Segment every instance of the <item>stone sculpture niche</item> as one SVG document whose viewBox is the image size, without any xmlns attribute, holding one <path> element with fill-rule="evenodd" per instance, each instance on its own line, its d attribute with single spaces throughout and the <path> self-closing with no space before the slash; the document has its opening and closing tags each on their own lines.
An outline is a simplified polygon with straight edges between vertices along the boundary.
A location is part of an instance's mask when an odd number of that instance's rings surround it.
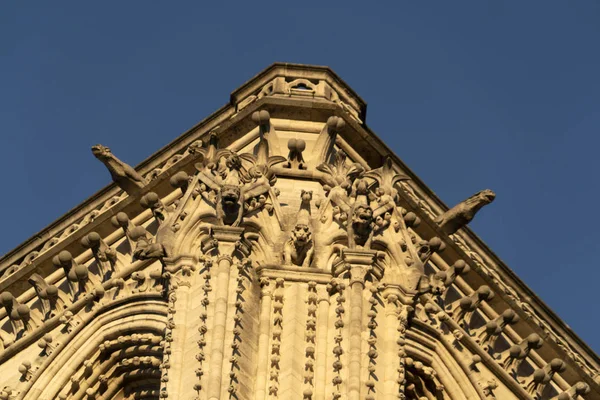
<svg viewBox="0 0 600 400">
<path fill-rule="evenodd" d="M 302 190 L 301 195 L 301 204 L 297 216 L 297 222 L 292 231 L 289 239 L 284 246 L 283 256 L 285 265 L 293 265 L 305 267 L 309 267 L 314 253 L 314 242 L 312 236 L 312 232 L 310 218 L 311 214 L 310 207 L 310 202 L 312 199 L 312 191 L 308 191 Z"/>
</svg>

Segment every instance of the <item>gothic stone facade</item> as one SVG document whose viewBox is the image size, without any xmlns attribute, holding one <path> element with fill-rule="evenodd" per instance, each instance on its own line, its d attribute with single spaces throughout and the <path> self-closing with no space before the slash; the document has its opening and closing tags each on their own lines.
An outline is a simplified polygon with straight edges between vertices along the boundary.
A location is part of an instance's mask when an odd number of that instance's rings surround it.
<svg viewBox="0 0 600 400">
<path fill-rule="evenodd" d="M 599 358 L 567 328 L 465 225 L 495 196 L 485 189 L 449 210 L 365 125 L 366 105 L 330 68 L 276 63 L 232 93 L 230 102 L 135 169 L 116 158 L 106 146 L 93 146 L 93 154 L 108 168 L 114 183 L 0 260 L 0 399 L 258 399 L 420 399 L 600 399 Z"/>
</svg>

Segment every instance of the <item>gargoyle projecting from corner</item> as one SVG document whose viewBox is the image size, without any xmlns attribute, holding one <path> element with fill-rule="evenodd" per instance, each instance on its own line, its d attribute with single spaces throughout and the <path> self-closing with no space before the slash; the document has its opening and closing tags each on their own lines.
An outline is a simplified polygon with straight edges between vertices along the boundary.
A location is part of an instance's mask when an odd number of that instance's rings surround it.
<svg viewBox="0 0 600 400">
<path fill-rule="evenodd" d="M 453 207 L 435 219 L 435 221 L 442 229 L 446 234 L 451 235 L 455 233 L 460 229 L 467 225 L 474 217 L 479 210 L 486 205 L 491 203 L 495 198 L 495 193 L 492 191 L 487 189 L 479 192 Z"/>
<path fill-rule="evenodd" d="M 100 160 L 105 165 L 109 171 L 113 180 L 119 187 L 130 195 L 145 186 L 147 182 L 137 171 L 114 156 L 108 147 L 99 144 L 92 147 L 92 152 L 96 158 Z"/>
</svg>

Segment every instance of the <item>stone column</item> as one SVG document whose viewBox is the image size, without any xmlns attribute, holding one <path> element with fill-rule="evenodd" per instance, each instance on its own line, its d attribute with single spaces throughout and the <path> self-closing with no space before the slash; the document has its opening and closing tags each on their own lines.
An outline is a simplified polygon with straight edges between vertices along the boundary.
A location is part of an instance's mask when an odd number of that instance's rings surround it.
<svg viewBox="0 0 600 400">
<path fill-rule="evenodd" d="M 211 347 L 208 368 L 208 400 L 217 400 L 221 398 L 221 389 L 223 374 L 223 364 L 225 348 L 225 339 L 228 308 L 230 275 L 233 262 L 232 255 L 235 250 L 235 244 L 242 238 L 243 228 L 224 226 L 213 226 L 211 230 L 212 235 L 218 242 L 218 246 L 219 254 L 217 258 L 216 277 L 213 326 L 208 329 L 212 330 L 211 341 Z"/>
<path fill-rule="evenodd" d="M 348 380 L 347 384 L 348 392 L 348 400 L 360 400 L 361 375 L 362 322 L 363 318 L 363 291 L 365 287 L 365 276 L 376 268 L 376 251 L 357 249 L 344 249 L 341 253 L 341 259 L 333 268 L 334 275 L 340 276 L 349 272 L 350 277 L 349 300 L 350 309 L 349 312 L 349 343 L 348 358 L 349 362 L 348 369 Z M 377 267 L 377 273 L 372 276 L 381 276 Z"/>
<path fill-rule="evenodd" d="M 398 303 L 399 299 L 398 290 L 389 287 L 384 290 L 383 294 L 385 301 L 385 327 L 386 333 L 383 339 L 384 369 L 383 379 L 383 400 L 394 400 L 398 398 L 399 387 L 397 382 L 398 376 L 398 346 L 396 342 L 398 334 L 398 318 L 399 310 Z"/>
<path fill-rule="evenodd" d="M 211 349 L 209 361 L 208 390 L 209 400 L 216 400 L 220 398 L 224 352 L 224 348 L 227 313 L 227 306 L 229 295 L 229 284 L 230 272 L 233 261 L 229 255 L 220 255 L 217 260 L 214 315 L 211 339 Z"/>
<path fill-rule="evenodd" d="M 267 380 L 269 361 L 269 342 L 271 322 L 272 297 L 274 286 L 274 282 L 267 278 L 261 279 L 261 303 L 259 329 L 258 351 L 257 364 L 257 373 L 255 387 L 255 400 L 264 400 L 266 397 L 268 380 Z"/>
<path fill-rule="evenodd" d="M 315 375 L 315 399 L 325 399 L 327 368 L 327 337 L 329 326 L 329 310 L 330 306 L 329 293 L 324 285 L 318 285 L 317 290 L 318 300 L 317 319 L 316 356 Z"/>
<path fill-rule="evenodd" d="M 368 267 L 363 265 L 354 265 L 350 267 L 350 280 L 349 301 L 350 305 L 349 324 L 349 364 L 348 368 L 349 372 L 347 385 L 348 389 L 348 400 L 359 400 L 360 394 L 361 351 L 362 343 L 361 337 L 362 331 L 363 305 L 363 300 L 364 280 Z"/>
</svg>

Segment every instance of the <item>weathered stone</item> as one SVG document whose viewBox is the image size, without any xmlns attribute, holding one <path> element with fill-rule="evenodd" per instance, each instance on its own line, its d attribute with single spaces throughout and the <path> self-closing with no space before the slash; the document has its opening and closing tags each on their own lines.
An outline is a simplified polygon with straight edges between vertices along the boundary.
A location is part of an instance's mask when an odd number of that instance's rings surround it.
<svg viewBox="0 0 600 400">
<path fill-rule="evenodd" d="M 126 398 L 267 400 L 272 398 L 317 400 L 334 399 L 600 399 L 597 358 L 485 248 L 464 227 L 495 195 L 485 190 L 439 216 L 438 201 L 395 156 L 388 153 L 363 125 L 367 105 L 328 68 L 277 63 L 233 93 L 230 104 L 145 163 L 143 177 L 99 145 L 93 151 L 108 167 L 116 184 L 126 192 L 109 198 L 102 194 L 85 205 L 88 215 L 68 214 L 62 227 L 46 231 L 0 262 L 0 370 L 2 399 L 122 399 Z"/>
<path fill-rule="evenodd" d="M 113 180 L 118 186 L 129 194 L 134 194 L 146 185 L 146 180 L 133 168 L 127 164 L 124 163 L 112 154 L 112 153 L 108 147 L 99 144 L 92 147 L 92 152 L 96 158 L 102 162 L 106 166 L 110 173 Z"/>
</svg>

